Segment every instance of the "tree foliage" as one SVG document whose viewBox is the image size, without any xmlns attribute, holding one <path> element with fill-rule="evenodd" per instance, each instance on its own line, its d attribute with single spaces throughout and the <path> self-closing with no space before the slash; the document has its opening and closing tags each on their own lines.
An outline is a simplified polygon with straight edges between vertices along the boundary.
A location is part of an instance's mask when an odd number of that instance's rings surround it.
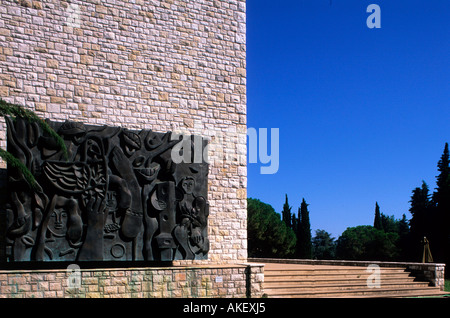
<svg viewBox="0 0 450 318">
<path fill-rule="evenodd" d="M 409 222 L 410 224 L 410 231 L 409 252 L 412 260 L 418 260 L 422 252 L 422 242 L 424 237 L 431 238 L 432 229 L 430 221 L 432 219 L 433 209 L 432 203 L 430 197 L 428 185 L 423 180 L 421 188 L 418 187 L 413 190 L 410 202 L 410 208 L 409 210 L 412 216 Z"/>
<path fill-rule="evenodd" d="M 20 105 L 7 102 L 0 98 L 0 116 L 9 116 L 13 118 L 18 117 L 25 119 L 30 122 L 34 122 L 38 123 L 43 130 L 45 132 L 55 139 L 59 148 L 63 150 L 64 155 L 67 156 L 67 150 L 64 142 L 62 138 L 42 119 L 35 113 L 31 110 L 24 107 Z"/>
<path fill-rule="evenodd" d="M 433 200 L 437 207 L 443 209 L 439 212 L 444 216 L 444 215 L 448 217 L 450 205 L 450 157 L 448 143 L 445 143 L 444 151 L 438 163 L 438 170 L 440 173 L 436 178 L 436 183 L 437 187 L 435 192 L 433 194 Z"/>
<path fill-rule="evenodd" d="M 288 201 L 288 197 L 286 193 L 285 198 L 285 202 L 283 206 L 282 215 L 282 219 L 286 226 L 291 228 L 293 227 L 292 222 L 292 218 L 291 211 L 292 207 L 290 207 Z"/>
<path fill-rule="evenodd" d="M 412 217 L 410 221 L 410 252 L 412 260 L 419 261 L 423 252 L 423 247 L 424 236 L 428 241 L 434 261 L 439 262 L 450 263 L 450 157 L 448 144 L 446 142 L 443 153 L 437 165 L 439 173 L 436 177 L 436 190 L 430 195 L 428 186 L 423 180 L 421 188 L 417 187 L 412 191 L 410 211 Z"/>
<path fill-rule="evenodd" d="M 17 117 L 22 118 L 30 122 L 34 122 L 38 123 L 43 130 L 45 132 L 55 139 L 57 144 L 63 151 L 64 156 L 67 158 L 67 149 L 63 139 L 43 120 L 37 116 L 34 112 L 19 105 L 7 102 L 0 98 L 0 115 L 6 117 L 4 116 L 9 116 L 13 118 L 13 119 Z M 32 189 L 39 191 L 39 188 L 33 175 L 25 165 L 17 158 L 10 153 L 4 150 L 5 149 L 0 149 L 0 157 L 4 159 L 10 166 L 19 170 Z"/>
<path fill-rule="evenodd" d="M 374 227 L 375 228 L 381 230 L 383 229 L 382 218 L 381 219 L 380 209 L 377 201 L 376 203 L 375 210 Z"/>
<path fill-rule="evenodd" d="M 316 230 L 315 235 L 312 239 L 312 253 L 313 259 L 326 260 L 335 259 L 336 255 L 336 243 L 335 238 L 331 237 L 331 234 L 324 230 Z"/>
<path fill-rule="evenodd" d="M 311 259 L 312 257 L 311 232 L 308 205 L 303 197 L 300 209 L 299 207 L 297 226 L 298 226 L 297 235 L 297 250 L 296 257 L 303 259 Z"/>
<path fill-rule="evenodd" d="M 436 189 L 432 196 L 433 205 L 433 218 L 431 222 L 432 231 L 430 239 L 430 248 L 434 248 L 434 260 L 440 262 L 450 263 L 450 157 L 448 144 L 446 142 L 443 153 L 438 163 L 438 168 L 439 174 L 436 178 Z"/>
<path fill-rule="evenodd" d="M 293 256 L 295 250 L 296 238 L 292 229 L 286 226 L 286 225 L 281 219 L 279 214 L 268 204 L 264 203 L 257 199 L 250 198 L 247 199 L 248 221 L 248 225 L 247 229 L 248 233 L 248 253 L 250 257 L 287 258 Z"/>
<path fill-rule="evenodd" d="M 396 259 L 399 254 L 396 244 L 399 238 L 399 234 L 392 232 L 385 232 L 368 225 L 362 225 L 360 226 L 347 228 L 338 239 L 336 250 L 337 256 L 339 259 L 381 261 L 392 261 Z"/>
</svg>

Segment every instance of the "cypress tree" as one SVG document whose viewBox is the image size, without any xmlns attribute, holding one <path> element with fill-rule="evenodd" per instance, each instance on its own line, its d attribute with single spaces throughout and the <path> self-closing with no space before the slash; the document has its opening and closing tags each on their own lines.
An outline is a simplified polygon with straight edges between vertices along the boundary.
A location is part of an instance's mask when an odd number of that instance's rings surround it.
<svg viewBox="0 0 450 318">
<path fill-rule="evenodd" d="M 449 152 L 448 143 L 445 144 L 444 152 L 441 157 L 438 163 L 438 170 L 440 173 L 437 177 L 437 182 L 436 180 L 437 187 L 433 195 L 433 200 L 438 210 L 439 215 L 442 219 L 442 221 L 449 221 L 450 207 L 450 157 Z M 447 228 L 450 224 L 446 223 L 445 225 Z"/>
<path fill-rule="evenodd" d="M 421 188 L 418 187 L 413 190 L 410 202 L 411 206 L 409 210 L 412 216 L 409 222 L 410 224 L 410 250 L 409 252 L 411 260 L 415 261 L 419 261 L 423 249 L 422 242 L 424 237 L 427 236 L 428 238 L 432 237 L 432 228 L 430 225 L 430 221 L 432 218 L 433 208 L 430 198 L 428 185 L 423 180 Z"/>
<path fill-rule="evenodd" d="M 397 245 L 397 246 L 399 250 L 399 260 L 402 261 L 407 261 L 409 257 L 409 246 L 410 246 L 409 242 L 410 228 L 405 214 L 402 214 L 402 219 L 397 222 L 397 231 L 399 235 L 399 239 Z"/>
<path fill-rule="evenodd" d="M 450 249 L 450 159 L 448 143 L 445 143 L 444 151 L 438 163 L 438 170 L 440 173 L 437 177 L 436 184 L 437 186 L 433 195 L 433 202 L 435 206 L 435 215 L 433 219 L 433 226 L 435 234 L 433 238 L 434 242 L 430 238 L 430 246 L 435 248 L 435 261 L 449 262 L 448 249 Z"/>
<path fill-rule="evenodd" d="M 302 247 L 301 247 L 303 239 L 301 221 L 301 210 L 299 206 L 297 213 L 296 223 L 296 227 L 297 227 L 295 232 L 297 241 L 295 255 L 297 258 L 301 258 L 301 251 Z"/>
<path fill-rule="evenodd" d="M 379 230 L 383 230 L 383 228 L 381 216 L 380 209 L 378 203 L 376 202 L 375 210 L 374 227 L 375 228 Z"/>
<path fill-rule="evenodd" d="M 290 207 L 288 201 L 288 197 L 286 193 L 285 198 L 285 202 L 283 206 L 282 215 L 282 219 L 288 228 L 292 228 L 291 211 L 292 207 Z"/>
<path fill-rule="evenodd" d="M 433 199 L 438 207 L 444 207 L 448 208 L 450 204 L 450 159 L 448 143 L 446 143 L 445 146 L 444 151 L 438 163 L 438 171 L 441 173 L 436 177 L 437 181 L 436 182 L 437 186 L 436 190 L 433 195 Z"/>
<path fill-rule="evenodd" d="M 308 205 L 303 197 L 303 199 L 298 214 L 298 225 L 297 244 L 298 248 L 297 250 L 297 254 L 299 258 L 308 259 L 312 259 L 312 250 L 311 233 L 309 213 L 308 209 Z"/>
<path fill-rule="evenodd" d="M 297 236 L 299 225 L 299 221 L 297 217 L 296 218 L 295 213 L 292 213 L 292 229 L 294 232 L 297 238 Z"/>
</svg>

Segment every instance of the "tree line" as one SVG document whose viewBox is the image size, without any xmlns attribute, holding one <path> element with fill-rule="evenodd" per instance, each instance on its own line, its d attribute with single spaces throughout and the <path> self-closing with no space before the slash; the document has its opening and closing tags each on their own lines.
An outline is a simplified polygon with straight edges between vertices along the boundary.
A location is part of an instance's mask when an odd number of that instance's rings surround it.
<svg viewBox="0 0 450 318">
<path fill-rule="evenodd" d="M 247 232 L 248 230 L 248 252 L 250 257 L 261 257 L 270 258 L 274 257 L 289 258 L 298 258 L 309 259 L 313 257 L 312 252 L 311 235 L 308 206 L 304 198 L 298 210 L 297 216 L 291 212 L 292 208 L 289 204 L 287 194 L 286 199 L 281 215 L 275 211 L 271 205 L 261 202 L 260 200 L 251 198 L 247 199 L 248 221 Z"/>
<path fill-rule="evenodd" d="M 292 213 L 292 209 L 289 205 L 287 194 L 281 213 L 277 213 L 270 205 L 264 203 L 257 199 L 248 198 L 248 251 L 250 257 L 268 257 L 318 259 L 377 260 L 384 261 L 409 261 L 413 262 L 430 261 L 450 264 L 450 158 L 447 142 L 437 166 L 439 173 L 436 177 L 436 190 L 431 194 L 427 184 L 423 181 L 421 186 L 412 190 L 409 210 L 412 219 L 407 219 L 405 213 L 400 220 L 381 212 L 379 204 L 375 201 L 374 220 L 372 225 L 362 225 L 354 227 L 348 227 L 337 240 L 324 230 L 316 230 L 315 236 L 311 238 L 310 220 L 308 205 L 304 198 L 296 214 Z M 423 259 L 425 244 L 430 248 L 432 258 Z"/>
</svg>

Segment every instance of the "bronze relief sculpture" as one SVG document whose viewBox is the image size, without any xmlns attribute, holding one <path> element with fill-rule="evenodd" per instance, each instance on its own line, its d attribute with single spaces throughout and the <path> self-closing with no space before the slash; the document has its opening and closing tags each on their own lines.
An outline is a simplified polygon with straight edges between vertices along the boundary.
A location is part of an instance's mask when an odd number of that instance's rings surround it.
<svg viewBox="0 0 450 318">
<path fill-rule="evenodd" d="M 175 144 L 183 143 L 180 151 L 194 150 L 194 143 L 200 140 L 202 151 L 207 145 L 206 139 L 195 137 L 183 138 L 170 132 L 161 133 L 146 129 L 135 131 L 119 127 L 86 125 L 82 123 L 69 121 L 63 123 L 47 122 L 63 138 L 67 149 L 67 157 L 63 155 L 56 142 L 36 125 L 21 118 L 6 118 L 7 127 L 8 151 L 17 157 L 33 174 L 38 185 L 34 190 L 28 186 L 19 170 L 14 167 L 8 167 L 8 194 L 6 234 L 7 256 L 8 261 L 168 261 L 184 259 L 206 259 L 209 248 L 207 220 L 209 212 L 207 198 L 208 176 L 208 164 L 204 158 L 199 162 L 192 156 L 183 162 L 175 163 L 172 159 Z"/>
</svg>

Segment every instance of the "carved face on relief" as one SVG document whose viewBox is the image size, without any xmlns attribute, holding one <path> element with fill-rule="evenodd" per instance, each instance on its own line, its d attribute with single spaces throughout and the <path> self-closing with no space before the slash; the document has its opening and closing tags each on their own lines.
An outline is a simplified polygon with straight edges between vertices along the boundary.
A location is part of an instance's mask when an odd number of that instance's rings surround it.
<svg viewBox="0 0 450 318">
<path fill-rule="evenodd" d="M 147 160 L 147 163 L 145 163 L 146 158 L 143 156 L 139 156 L 133 161 L 133 165 L 135 173 L 144 180 L 149 183 L 154 180 L 157 176 L 161 168 L 159 164 L 154 162 L 150 162 L 149 163 L 150 159 Z"/>
<path fill-rule="evenodd" d="M 110 191 L 108 191 L 106 195 L 106 207 L 108 210 L 108 211 L 112 212 L 116 210 L 118 206 L 118 204 L 116 192 Z"/>
<path fill-rule="evenodd" d="M 194 189 L 195 183 L 194 179 L 191 177 L 187 177 L 183 179 L 182 184 L 182 188 L 186 194 L 192 194 Z"/>
<path fill-rule="evenodd" d="M 67 212 L 63 209 L 55 209 L 52 213 L 49 220 L 48 226 L 48 230 L 53 234 L 56 236 L 61 237 L 67 234 L 67 224 L 68 216 Z"/>
</svg>

